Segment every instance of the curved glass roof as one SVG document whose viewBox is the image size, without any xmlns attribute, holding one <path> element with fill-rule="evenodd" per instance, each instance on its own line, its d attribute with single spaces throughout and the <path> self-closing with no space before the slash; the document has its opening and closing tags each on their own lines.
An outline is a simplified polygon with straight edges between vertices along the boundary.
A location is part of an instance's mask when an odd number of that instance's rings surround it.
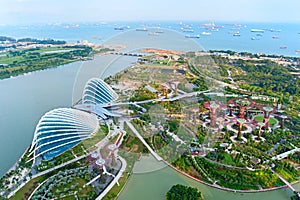
<svg viewBox="0 0 300 200">
<path fill-rule="evenodd" d="M 69 108 L 60 108 L 49 111 L 45 114 L 40 120 L 35 130 L 34 136 L 31 147 L 31 151 L 34 151 L 34 158 L 41 156 L 45 160 L 49 160 L 58 155 L 69 149 L 88 137 L 99 129 L 99 124 L 96 115 L 75 109 Z"/>
<path fill-rule="evenodd" d="M 118 96 L 113 90 L 110 86 L 101 79 L 95 78 L 91 78 L 86 84 L 83 92 L 82 103 L 85 104 L 104 104 L 109 103 L 116 100 L 118 97 Z"/>
</svg>

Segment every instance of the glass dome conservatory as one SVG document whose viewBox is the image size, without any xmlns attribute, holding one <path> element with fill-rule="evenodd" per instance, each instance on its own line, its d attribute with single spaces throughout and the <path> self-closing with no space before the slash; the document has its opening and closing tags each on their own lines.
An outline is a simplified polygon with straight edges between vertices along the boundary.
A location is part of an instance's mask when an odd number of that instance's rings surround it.
<svg viewBox="0 0 300 200">
<path fill-rule="evenodd" d="M 34 159 L 41 156 L 43 160 L 49 160 L 58 155 L 69 149 L 99 130 L 99 124 L 96 115 L 75 109 L 69 108 L 59 108 L 50 111 L 45 114 L 40 120 L 37 125 L 34 134 L 34 136 L 30 150 L 34 153 Z"/>
</svg>

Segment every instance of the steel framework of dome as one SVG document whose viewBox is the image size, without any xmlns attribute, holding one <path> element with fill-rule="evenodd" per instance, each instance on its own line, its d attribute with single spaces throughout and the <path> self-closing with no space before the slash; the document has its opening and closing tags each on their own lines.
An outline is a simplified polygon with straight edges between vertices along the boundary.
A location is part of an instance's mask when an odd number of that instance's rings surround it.
<svg viewBox="0 0 300 200">
<path fill-rule="evenodd" d="M 83 92 L 82 103 L 85 104 L 106 104 L 115 101 L 118 97 L 118 96 L 112 88 L 106 83 L 101 79 L 97 78 L 91 78 L 86 84 Z"/>
<path fill-rule="evenodd" d="M 30 150 L 34 153 L 34 160 L 41 155 L 43 160 L 49 160 L 58 155 L 64 152 L 77 144 L 99 130 L 99 124 L 96 115 L 75 109 L 69 108 L 60 108 L 49 111 L 40 119 L 34 133 L 34 136 Z"/>
</svg>

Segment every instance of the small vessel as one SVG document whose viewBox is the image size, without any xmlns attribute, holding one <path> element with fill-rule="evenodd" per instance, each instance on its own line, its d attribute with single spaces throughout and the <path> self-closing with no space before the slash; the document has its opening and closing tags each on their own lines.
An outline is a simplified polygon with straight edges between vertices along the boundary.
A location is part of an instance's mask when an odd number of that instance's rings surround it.
<svg viewBox="0 0 300 200">
<path fill-rule="evenodd" d="M 160 33 L 158 34 L 163 33 L 165 32 L 162 30 L 157 30 L 159 31 L 155 31 L 155 33 Z"/>
<path fill-rule="evenodd" d="M 280 46 L 280 49 L 286 49 L 288 47 L 284 46 Z"/>
<path fill-rule="evenodd" d="M 188 29 L 192 27 L 188 25 L 184 25 L 183 27 L 182 25 L 182 29 Z"/>
<path fill-rule="evenodd" d="M 224 28 L 224 26 L 222 25 L 218 26 L 215 26 L 215 28 Z"/>
<path fill-rule="evenodd" d="M 228 34 L 233 34 L 231 35 L 238 34 L 239 34 L 239 31 L 235 31 L 237 32 L 228 32 Z"/>
<path fill-rule="evenodd" d="M 240 33 L 234 33 L 233 36 L 240 36 Z"/>
<path fill-rule="evenodd" d="M 259 40 L 259 39 L 255 37 L 251 37 L 251 40 Z"/>
<path fill-rule="evenodd" d="M 271 32 L 281 32 L 281 30 L 272 29 L 272 28 L 268 30 Z"/>
<path fill-rule="evenodd" d="M 300 50 L 295 50 L 296 53 L 300 53 Z"/>
<path fill-rule="evenodd" d="M 264 35 L 260 33 L 257 33 L 256 36 L 260 36 L 260 37 Z"/>
<path fill-rule="evenodd" d="M 260 29 L 251 29 L 251 32 L 257 32 L 264 33 L 264 30 Z"/>
<path fill-rule="evenodd" d="M 115 27 L 114 30 L 124 30 L 124 27 Z"/>
<path fill-rule="evenodd" d="M 115 27 L 114 30 L 121 30 L 130 29 L 130 26 L 122 26 L 118 27 Z"/>
<path fill-rule="evenodd" d="M 192 29 L 183 29 L 183 32 L 194 32 L 194 30 Z"/>
<path fill-rule="evenodd" d="M 185 35 L 186 38 L 200 38 L 200 35 Z"/>
<path fill-rule="evenodd" d="M 202 24 L 199 26 L 206 27 L 215 27 L 215 26 L 214 22 L 210 23 Z"/>
<path fill-rule="evenodd" d="M 209 32 L 202 32 L 201 35 L 205 35 L 208 36 L 212 34 Z"/>
<path fill-rule="evenodd" d="M 160 34 L 156 32 L 149 32 L 148 35 L 151 36 L 159 36 Z"/>
<path fill-rule="evenodd" d="M 209 29 L 210 31 L 214 32 L 218 32 L 220 30 L 217 28 L 213 27 Z"/>
<path fill-rule="evenodd" d="M 137 28 L 136 31 L 148 31 L 148 28 L 147 30 L 144 26 L 144 28 Z"/>
<path fill-rule="evenodd" d="M 280 37 L 278 36 L 272 36 L 273 39 L 278 39 Z"/>
</svg>

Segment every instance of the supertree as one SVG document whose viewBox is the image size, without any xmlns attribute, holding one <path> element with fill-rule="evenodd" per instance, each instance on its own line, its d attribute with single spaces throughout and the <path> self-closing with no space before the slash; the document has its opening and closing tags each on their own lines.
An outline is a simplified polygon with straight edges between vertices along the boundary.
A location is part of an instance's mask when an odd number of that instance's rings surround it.
<svg viewBox="0 0 300 200">
<path fill-rule="evenodd" d="M 117 149 L 118 148 L 116 144 L 111 144 L 108 146 L 109 152 L 110 150 L 110 155 L 112 155 L 112 163 L 115 163 L 115 152 Z"/>
<path fill-rule="evenodd" d="M 173 83 L 175 87 L 174 90 L 175 88 L 175 93 L 177 96 L 178 92 L 178 85 L 181 83 L 178 81 L 174 81 Z"/>
<path fill-rule="evenodd" d="M 242 118 L 245 119 L 245 111 L 250 108 L 254 106 L 255 104 L 254 102 L 249 100 L 250 99 L 242 98 L 240 99 L 232 99 L 229 101 L 231 105 L 231 107 L 236 106 L 240 109 L 239 110 L 238 118 Z"/>
<path fill-rule="evenodd" d="M 281 120 L 282 118 L 281 122 L 281 126 L 279 127 L 284 128 L 284 122 L 286 118 L 287 120 L 288 116 L 284 115 L 280 115 Z"/>
<path fill-rule="evenodd" d="M 269 126 L 269 124 L 270 114 L 275 111 L 274 110 L 272 107 L 263 107 L 262 109 L 264 113 L 264 119 L 263 121 L 265 124 L 264 128 L 268 128 Z"/>
<path fill-rule="evenodd" d="M 221 127 L 225 119 L 223 117 L 219 117 L 215 120 L 218 122 L 218 133 L 222 132 L 221 131 Z"/>
<path fill-rule="evenodd" d="M 96 159 L 95 165 L 96 163 L 96 168 L 99 168 L 100 170 L 100 175 L 102 178 L 103 173 L 103 169 L 105 166 L 104 167 L 105 163 L 105 160 L 101 158 L 97 160 Z"/>
<path fill-rule="evenodd" d="M 216 121 L 217 109 L 220 108 L 220 105 L 213 101 L 214 102 L 205 102 L 204 105 L 205 108 L 209 109 L 210 112 L 209 112 L 211 123 L 210 121 L 210 125 L 213 127 L 216 125 Z"/>
<path fill-rule="evenodd" d="M 191 110 L 189 111 L 193 113 L 193 121 L 196 125 L 197 116 L 197 113 L 199 113 L 200 109 L 201 108 L 192 108 L 188 109 Z"/>
<path fill-rule="evenodd" d="M 168 98 L 168 92 L 170 88 L 167 84 L 161 84 L 162 89 L 163 91 L 163 95 L 166 97 L 164 98 Z"/>
<path fill-rule="evenodd" d="M 233 115 L 232 110 L 233 112 L 233 106 L 234 108 L 235 104 L 230 103 L 228 104 L 229 110 L 229 116 L 232 117 Z"/>
<path fill-rule="evenodd" d="M 242 133 L 243 127 L 246 122 L 247 121 L 243 118 L 238 118 L 237 120 L 239 128 L 238 127 L 238 132 L 237 139 L 240 140 L 242 139 Z"/>
<path fill-rule="evenodd" d="M 257 139 L 259 140 L 262 134 L 262 129 L 265 124 L 266 123 L 260 122 L 257 123 L 259 127 L 259 131 Z"/>
</svg>

